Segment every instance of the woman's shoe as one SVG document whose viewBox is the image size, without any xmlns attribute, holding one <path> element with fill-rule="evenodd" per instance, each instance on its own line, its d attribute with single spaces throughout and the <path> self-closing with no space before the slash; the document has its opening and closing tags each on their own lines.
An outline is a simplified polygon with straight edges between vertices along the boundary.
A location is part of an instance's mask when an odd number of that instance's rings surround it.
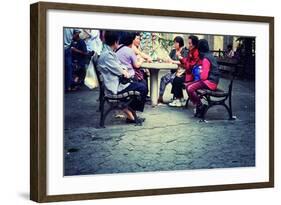
<svg viewBox="0 0 281 205">
<path fill-rule="evenodd" d="M 186 104 L 186 100 L 183 98 L 180 99 L 181 105 L 183 108 Z"/>
<path fill-rule="evenodd" d="M 146 96 L 146 102 L 150 102 L 151 101 L 151 97 L 150 96 Z"/>
<path fill-rule="evenodd" d="M 170 103 L 169 102 L 169 106 L 174 107 L 181 107 L 182 105 L 181 101 L 178 99 L 176 99 Z"/>
<path fill-rule="evenodd" d="M 134 118 L 134 120 L 127 118 L 126 119 L 126 123 L 129 124 L 133 124 L 141 122 L 144 122 L 145 120 L 145 118 L 140 118 L 139 116 L 138 120 L 137 122 Z"/>
</svg>

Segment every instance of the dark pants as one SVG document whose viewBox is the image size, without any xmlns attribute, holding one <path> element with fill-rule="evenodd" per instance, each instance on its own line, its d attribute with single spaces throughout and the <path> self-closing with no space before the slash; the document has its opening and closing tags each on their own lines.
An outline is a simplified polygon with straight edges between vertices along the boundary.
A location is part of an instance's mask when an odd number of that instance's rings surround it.
<svg viewBox="0 0 281 205">
<path fill-rule="evenodd" d="M 184 85 L 183 84 L 185 80 L 185 76 L 179 77 L 176 76 L 173 81 L 172 84 L 172 88 L 171 93 L 175 96 L 173 97 L 177 99 L 179 98 L 183 98 L 183 90 L 184 86 L 183 88 Z"/>
<path fill-rule="evenodd" d="M 72 61 L 72 57 L 70 48 L 66 48 L 64 51 L 64 58 L 65 80 L 65 89 L 68 90 L 71 86 L 73 83 L 73 72 Z"/>
<path fill-rule="evenodd" d="M 196 91 L 200 89 L 208 89 L 207 85 L 202 81 L 200 80 L 198 81 L 197 81 L 189 83 L 186 84 L 186 88 L 188 95 L 190 99 L 194 105 L 199 106 L 202 104 L 200 98 L 197 94 Z"/>
<path fill-rule="evenodd" d="M 143 112 L 146 99 L 147 93 L 147 87 L 144 83 L 133 81 L 135 82 L 130 83 L 130 84 L 127 88 L 117 93 L 120 94 L 121 94 L 125 92 L 132 91 L 136 91 L 140 92 L 140 99 L 135 98 L 129 105 L 133 110 Z"/>
<path fill-rule="evenodd" d="M 139 80 L 135 78 L 134 77 L 133 81 L 139 83 L 143 84 L 146 88 L 146 95 L 147 95 L 149 91 L 148 88 L 148 84 L 146 79 Z"/>
<path fill-rule="evenodd" d="M 74 61 L 72 64 L 73 70 L 73 75 L 76 77 L 78 77 L 78 82 L 74 83 L 77 85 L 82 85 L 84 82 L 84 80 L 86 76 L 86 65 L 79 62 Z"/>
</svg>

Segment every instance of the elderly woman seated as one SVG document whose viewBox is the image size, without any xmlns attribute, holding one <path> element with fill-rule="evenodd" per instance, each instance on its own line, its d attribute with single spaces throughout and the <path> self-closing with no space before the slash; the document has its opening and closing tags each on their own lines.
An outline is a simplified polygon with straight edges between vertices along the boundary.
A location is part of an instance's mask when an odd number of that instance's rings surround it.
<svg viewBox="0 0 281 205">
<path fill-rule="evenodd" d="M 133 42 L 136 36 L 136 33 L 130 32 L 124 32 L 121 38 L 120 39 L 120 45 L 115 52 L 116 52 L 118 58 L 122 64 L 126 66 L 129 73 L 134 81 L 144 84 L 147 89 L 147 83 L 144 78 L 144 74 L 141 70 L 141 64 L 143 63 L 143 59 L 141 60 L 137 60 L 137 56 L 134 51 L 132 47 L 133 46 Z M 148 88 L 146 93 L 147 94 L 148 92 Z"/>
<path fill-rule="evenodd" d="M 132 102 L 128 105 L 134 112 L 137 111 L 143 112 L 144 108 L 147 87 L 142 83 L 134 81 L 126 80 L 120 81 L 121 76 L 126 79 L 129 79 L 131 76 L 128 71 L 126 66 L 121 63 L 118 58 L 114 51 L 118 48 L 119 37 L 118 32 L 114 31 L 106 31 L 104 36 L 105 40 L 104 47 L 98 60 L 98 64 L 97 66 L 102 75 L 106 91 L 112 94 L 120 94 L 131 91 L 138 91 L 140 94 L 140 98 L 134 98 Z M 130 109 L 126 108 L 122 111 L 127 115 L 126 123 L 137 123 L 140 121 L 144 121 L 144 118 L 135 119 L 134 115 Z"/>
<path fill-rule="evenodd" d="M 195 116 L 202 118 L 207 108 L 207 105 L 205 105 L 201 102 L 201 98 L 197 92 L 197 91 L 201 89 L 216 90 L 219 82 L 220 74 L 219 68 L 217 62 L 217 61 L 211 52 L 209 48 L 208 40 L 202 39 L 198 41 L 198 50 L 202 66 L 201 65 L 200 75 L 200 79 L 186 84 L 186 88 L 188 95 L 193 103 L 196 107 L 195 112 Z"/>
</svg>

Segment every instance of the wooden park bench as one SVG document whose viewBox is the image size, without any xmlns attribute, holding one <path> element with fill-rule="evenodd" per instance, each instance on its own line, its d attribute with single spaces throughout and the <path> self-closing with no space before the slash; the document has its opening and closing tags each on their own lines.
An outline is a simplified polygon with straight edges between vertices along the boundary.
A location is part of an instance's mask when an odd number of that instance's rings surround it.
<svg viewBox="0 0 281 205">
<path fill-rule="evenodd" d="M 199 89 L 197 92 L 197 94 L 207 102 L 207 106 L 202 116 L 202 120 L 205 120 L 205 116 L 207 112 L 211 107 L 215 106 L 220 105 L 226 108 L 227 111 L 229 116 L 229 120 L 235 120 L 235 117 L 233 117 L 232 108 L 232 91 L 233 83 L 235 75 L 235 72 L 232 72 L 229 82 L 227 90 L 223 90 L 219 88 L 213 91 L 208 89 Z M 188 107 L 189 99 L 188 97 L 185 107 L 187 108 Z M 228 101 L 228 102 L 225 101 L 229 100 Z"/>
<path fill-rule="evenodd" d="M 94 55 L 92 59 L 93 61 L 95 72 L 96 72 L 100 90 L 99 91 L 99 106 L 98 110 L 100 113 L 100 122 L 99 124 L 101 128 L 105 128 L 105 122 L 106 118 L 111 111 L 114 110 L 122 110 L 126 108 L 130 110 L 132 113 L 136 121 L 136 125 L 141 125 L 142 123 L 139 119 L 134 110 L 130 108 L 129 104 L 136 98 L 140 98 L 140 92 L 136 91 L 133 91 L 125 92 L 121 94 L 111 94 L 106 88 L 103 82 L 102 76 L 98 69 L 97 68 L 97 64 L 98 56 Z M 105 110 L 105 106 L 106 104 L 110 106 Z"/>
</svg>

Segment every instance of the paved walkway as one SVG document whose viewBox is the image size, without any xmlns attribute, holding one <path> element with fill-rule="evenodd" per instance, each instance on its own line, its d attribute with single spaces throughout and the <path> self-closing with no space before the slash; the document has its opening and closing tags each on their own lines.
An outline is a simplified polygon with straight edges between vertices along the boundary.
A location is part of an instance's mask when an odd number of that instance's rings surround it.
<svg viewBox="0 0 281 205">
<path fill-rule="evenodd" d="M 114 117 L 116 113 L 112 111 L 112 115 L 108 116 L 105 129 L 98 129 L 99 113 L 96 112 L 98 104 L 97 100 L 98 94 L 98 90 L 91 91 L 86 89 L 65 95 L 65 118 L 64 141 L 64 155 L 65 175 L 104 174 L 113 173 L 178 170 L 196 169 L 242 167 L 255 166 L 255 97 L 254 82 L 235 80 L 233 90 L 233 113 L 238 118 L 234 121 L 227 121 L 228 116 L 224 108 L 219 106 L 211 108 L 206 115 L 207 123 L 198 122 L 198 118 L 193 118 L 193 109 L 173 108 L 163 104 L 153 108 L 149 105 L 146 105 L 145 112 L 140 114 L 147 119 L 142 126 L 137 126 L 125 124 L 124 119 Z M 226 89 L 228 80 L 222 79 L 219 86 Z M 164 97 L 167 100 L 171 98 L 170 91 L 169 85 Z"/>
</svg>

